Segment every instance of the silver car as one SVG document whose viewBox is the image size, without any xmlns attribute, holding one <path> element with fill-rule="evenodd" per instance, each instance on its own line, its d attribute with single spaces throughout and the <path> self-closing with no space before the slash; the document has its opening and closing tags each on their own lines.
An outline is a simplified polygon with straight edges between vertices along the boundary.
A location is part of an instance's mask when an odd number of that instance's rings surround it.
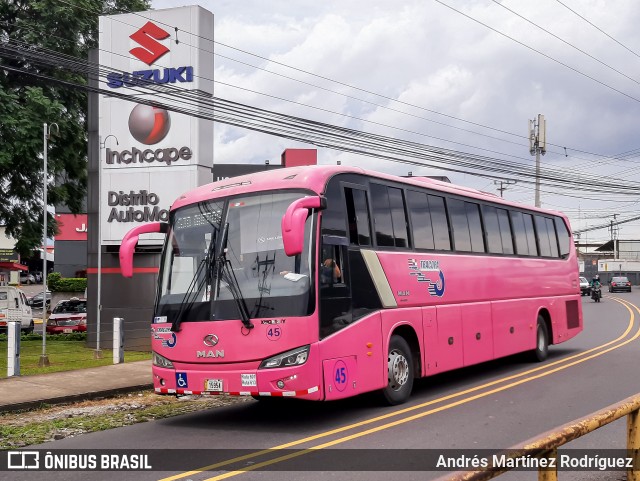
<svg viewBox="0 0 640 481">
<path fill-rule="evenodd" d="M 590 295 L 591 291 L 591 289 L 589 281 L 584 277 L 580 277 L 580 284 L 581 294 L 582 296 L 586 295 Z"/>
</svg>

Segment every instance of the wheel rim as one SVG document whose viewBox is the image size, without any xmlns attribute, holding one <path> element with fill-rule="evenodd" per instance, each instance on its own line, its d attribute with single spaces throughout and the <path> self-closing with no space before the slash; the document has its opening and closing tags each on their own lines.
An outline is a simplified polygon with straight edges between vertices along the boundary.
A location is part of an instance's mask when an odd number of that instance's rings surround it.
<svg viewBox="0 0 640 481">
<path fill-rule="evenodd" d="M 393 350 L 389 353 L 388 362 L 389 386 L 392 390 L 397 391 L 401 389 L 407 382 L 409 378 L 409 365 L 407 360 L 403 353 L 397 350 Z"/>
</svg>

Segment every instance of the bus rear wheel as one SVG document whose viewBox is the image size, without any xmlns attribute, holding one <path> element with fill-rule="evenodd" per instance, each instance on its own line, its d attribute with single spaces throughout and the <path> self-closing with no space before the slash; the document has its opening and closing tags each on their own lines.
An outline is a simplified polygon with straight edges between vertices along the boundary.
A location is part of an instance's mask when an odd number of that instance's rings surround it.
<svg viewBox="0 0 640 481">
<path fill-rule="evenodd" d="M 533 357 L 535 361 L 541 362 L 547 359 L 549 350 L 549 333 L 544 319 L 542 316 L 538 316 L 536 334 L 536 346 L 533 352 Z"/>
<path fill-rule="evenodd" d="M 390 338 L 388 357 L 388 384 L 383 390 L 383 394 L 384 398 L 388 404 L 393 405 L 404 403 L 409 399 L 412 390 L 414 375 L 414 367 L 410 348 L 406 340 L 402 337 L 398 335 L 394 335 Z"/>
</svg>

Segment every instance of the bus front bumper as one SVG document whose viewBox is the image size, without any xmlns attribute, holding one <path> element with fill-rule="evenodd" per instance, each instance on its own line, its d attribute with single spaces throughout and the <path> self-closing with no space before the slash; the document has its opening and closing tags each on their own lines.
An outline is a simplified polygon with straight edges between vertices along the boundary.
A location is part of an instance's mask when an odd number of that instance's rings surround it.
<svg viewBox="0 0 640 481">
<path fill-rule="evenodd" d="M 175 369 L 153 366 L 153 379 L 155 392 L 159 394 L 182 395 L 216 395 L 284 397 L 296 397 L 311 400 L 323 400 L 319 367 L 309 359 L 305 365 L 271 369 L 258 369 L 260 363 L 247 363 L 226 365 L 216 364 L 191 364 L 175 363 Z"/>
</svg>

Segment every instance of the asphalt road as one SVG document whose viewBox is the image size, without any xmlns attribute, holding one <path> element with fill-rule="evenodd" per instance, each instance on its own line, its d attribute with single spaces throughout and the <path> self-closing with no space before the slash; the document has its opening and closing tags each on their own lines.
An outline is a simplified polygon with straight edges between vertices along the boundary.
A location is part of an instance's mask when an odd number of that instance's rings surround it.
<svg viewBox="0 0 640 481">
<path fill-rule="evenodd" d="M 637 367 L 640 357 L 640 312 L 615 300 L 624 299 L 640 307 L 640 289 L 630 294 L 605 295 L 602 303 L 596 304 L 588 298 L 582 298 L 585 323 L 584 333 L 568 342 L 551 348 L 549 359 L 541 364 L 533 364 L 520 355 L 421 380 L 415 384 L 411 402 L 401 406 L 384 408 L 373 394 L 331 403 L 285 402 L 253 402 L 61 440 L 37 447 L 48 449 L 166 449 L 159 454 L 167 460 L 173 456 L 181 462 L 180 471 L 127 473 L 105 472 L 38 472 L 3 475 L 3 479 L 84 480 L 112 479 L 214 480 L 232 478 L 243 480 L 324 480 L 329 479 L 380 480 L 398 477 L 404 480 L 423 480 L 439 478 L 444 472 L 405 471 L 408 466 L 418 466 L 427 456 L 473 454 L 479 449 L 502 450 L 640 392 L 640 378 Z M 626 447 L 626 422 L 624 418 L 567 446 L 572 449 L 617 449 Z M 248 471 L 228 472 L 220 467 L 197 472 L 188 472 L 247 452 L 249 457 L 225 468 L 252 467 L 274 458 L 270 471 Z M 560 479 L 625 480 L 623 471 L 560 472 Z M 293 452 L 257 451 L 282 446 L 294 449 L 315 448 L 314 452 L 297 453 L 290 459 L 280 459 Z M 501 480 L 537 479 L 535 472 L 515 472 L 500 476 Z M 214 449 L 205 460 L 198 458 L 197 449 Z M 393 450 L 425 450 L 410 455 Z"/>
</svg>

